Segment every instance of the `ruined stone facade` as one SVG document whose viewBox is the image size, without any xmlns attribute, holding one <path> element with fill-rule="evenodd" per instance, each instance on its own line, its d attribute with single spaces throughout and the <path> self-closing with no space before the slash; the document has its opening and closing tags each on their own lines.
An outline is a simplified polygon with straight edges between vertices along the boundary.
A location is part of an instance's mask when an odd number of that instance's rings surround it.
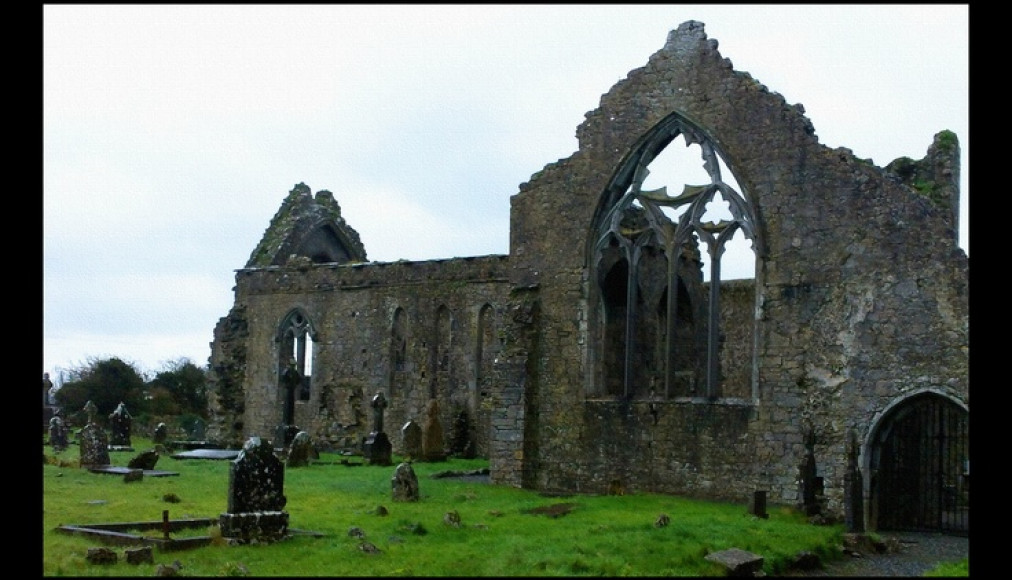
<svg viewBox="0 0 1012 580">
<path fill-rule="evenodd" d="M 958 246 L 959 146 L 955 134 L 941 130 L 922 160 L 899 159 L 884 168 L 821 144 L 801 105 L 792 105 L 722 57 L 700 23 L 689 21 L 670 33 L 665 46 L 611 89 L 577 129 L 579 150 L 533 175 L 511 199 L 510 254 L 416 262 L 370 263 L 355 230 L 343 221 L 334 195 L 299 184 L 291 191 L 246 265 L 236 273 L 235 306 L 216 326 L 211 358 L 213 438 L 232 445 L 292 425 L 338 447 L 356 447 L 369 430 L 369 399 L 383 391 L 393 451 L 401 454 L 400 425 L 422 421 L 428 401 L 437 399 L 448 453 L 488 456 L 493 482 L 548 491 L 606 493 L 611 489 L 673 493 L 744 502 L 762 489 L 773 503 L 805 505 L 817 490 L 821 511 L 874 526 L 887 518 L 893 483 L 912 462 L 895 435 L 929 401 L 946 420 L 929 428 L 951 437 L 931 474 L 946 478 L 945 490 L 903 491 L 901 496 L 958 493 L 968 514 L 968 258 Z M 732 244 L 754 263 L 754 279 L 722 280 L 720 265 Z M 686 151 L 674 179 L 656 180 L 671 156 Z M 860 493 L 844 485 L 848 470 L 861 476 Z"/>
</svg>

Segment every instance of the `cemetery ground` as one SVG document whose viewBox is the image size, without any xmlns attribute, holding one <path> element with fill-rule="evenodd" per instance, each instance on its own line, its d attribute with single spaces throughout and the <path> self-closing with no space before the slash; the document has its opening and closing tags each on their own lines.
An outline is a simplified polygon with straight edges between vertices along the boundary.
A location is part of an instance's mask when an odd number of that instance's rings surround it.
<svg viewBox="0 0 1012 580">
<path fill-rule="evenodd" d="M 291 534 L 275 543 L 231 545 L 216 534 L 216 526 L 171 532 L 172 539 L 200 536 L 211 538 L 206 546 L 180 550 L 152 549 L 153 562 L 128 563 L 122 553 L 131 546 L 110 545 L 93 536 L 63 533 L 60 526 L 175 520 L 216 518 L 226 510 L 230 460 L 160 458 L 155 469 L 175 474 L 129 481 L 122 475 L 92 472 L 79 466 L 77 445 L 57 453 L 44 446 L 42 555 L 44 576 L 156 576 L 159 568 L 178 565 L 177 575 L 195 577 L 242 576 L 724 576 L 725 568 L 704 558 L 709 553 L 735 548 L 762 555 L 765 575 L 785 575 L 800 553 L 810 552 L 827 562 L 842 558 L 843 525 L 811 525 L 800 511 L 784 506 L 768 506 L 768 519 L 750 515 L 745 504 L 703 501 L 658 494 L 546 496 L 533 491 L 489 484 L 477 478 L 433 477 L 448 472 L 472 472 L 489 466 L 486 460 L 450 459 L 444 462 L 414 462 L 421 499 L 416 502 L 396 502 L 391 498 L 391 479 L 399 459 L 396 455 L 391 466 L 363 465 L 361 457 L 324 453 L 310 466 L 285 468 L 284 490 Z M 154 447 L 149 439 L 133 436 L 132 451 L 110 451 L 112 466 L 126 466 L 137 454 Z M 87 561 L 88 549 L 104 546 L 119 554 L 116 563 L 98 564 Z M 161 530 L 135 533 L 160 539 Z"/>
</svg>

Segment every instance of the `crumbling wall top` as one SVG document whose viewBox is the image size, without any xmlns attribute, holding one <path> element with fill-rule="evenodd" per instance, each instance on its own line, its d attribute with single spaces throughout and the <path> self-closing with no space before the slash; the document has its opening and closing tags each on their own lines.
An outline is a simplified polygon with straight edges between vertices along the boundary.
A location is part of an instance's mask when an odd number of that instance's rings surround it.
<svg viewBox="0 0 1012 580">
<path fill-rule="evenodd" d="M 300 182 L 292 189 L 271 221 L 262 239 L 249 258 L 245 268 L 253 268 L 287 264 L 292 258 L 308 259 L 316 263 L 332 263 L 363 262 L 367 260 L 364 247 L 356 230 L 346 223 L 341 214 L 340 206 L 330 191 L 320 190 L 313 196 L 309 186 Z"/>
</svg>

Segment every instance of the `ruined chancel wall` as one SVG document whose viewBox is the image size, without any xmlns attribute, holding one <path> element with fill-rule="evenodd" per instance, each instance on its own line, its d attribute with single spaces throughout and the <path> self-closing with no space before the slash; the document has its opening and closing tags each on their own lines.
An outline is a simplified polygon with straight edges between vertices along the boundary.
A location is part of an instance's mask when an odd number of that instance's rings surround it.
<svg viewBox="0 0 1012 580">
<path fill-rule="evenodd" d="M 474 451 L 490 460 L 493 482 L 565 492 L 653 491 L 743 501 L 763 489 L 772 503 L 797 504 L 802 500 L 801 465 L 813 456 L 829 513 L 844 512 L 848 441 L 858 440 L 861 468 L 869 470 L 870 443 L 884 415 L 914 393 L 933 392 L 968 409 L 968 260 L 957 245 L 959 148 L 955 135 L 941 130 L 922 160 L 900 159 L 884 167 L 821 144 L 800 103 L 793 106 L 722 56 L 699 22 L 686 22 L 670 34 L 664 47 L 611 89 L 577 129 L 578 151 L 534 174 L 511 199 L 510 255 L 413 262 L 372 263 L 329 192 L 312 193 L 302 183 L 291 192 L 246 267 L 236 272 L 235 306 L 217 325 L 212 352 L 212 434 L 222 442 L 272 434 L 282 419 L 283 328 L 287 320 L 301 320 L 313 340 L 310 387 L 294 401 L 293 422 L 316 437 L 347 448 L 356 446 L 370 430 L 369 398 L 383 390 L 389 403 L 385 422 L 396 453 L 402 452 L 397 431 L 407 420 L 422 421 L 428 400 L 437 399 L 449 451 L 455 415 L 466 409 Z M 702 280 L 703 266 L 687 244 L 663 248 L 664 232 L 682 231 L 643 208 L 699 194 L 696 182 L 676 183 L 638 199 L 622 222 L 611 217 L 645 164 L 670 134 L 713 148 L 742 199 L 739 223 L 750 234 L 756 278 L 715 283 Z M 627 327 L 614 322 L 625 306 L 641 310 Z M 663 281 L 675 271 L 679 292 L 671 300 Z M 625 339 L 631 358 L 615 355 Z"/>
<path fill-rule="evenodd" d="M 514 308 L 538 313 L 536 320 L 517 318 L 509 335 L 523 339 L 509 346 L 513 376 L 502 384 L 500 405 L 514 404 L 528 410 L 513 426 L 503 425 L 493 446 L 493 478 L 544 489 L 606 492 L 616 484 L 628 489 L 683 493 L 743 501 L 755 490 L 768 490 L 772 501 L 793 504 L 800 501 L 799 474 L 809 436 L 830 512 L 842 513 L 847 433 L 867 442 L 881 412 L 908 393 L 930 389 L 968 405 L 968 262 L 957 245 L 958 145 L 953 134 L 941 131 L 922 162 L 913 163 L 931 183 L 930 196 L 907 185 L 913 178 L 884 170 L 846 150 L 822 146 L 801 105 L 792 105 L 722 57 L 699 23 L 687 22 L 671 33 L 665 46 L 608 92 L 578 129 L 579 151 L 535 174 L 512 200 L 510 268 L 515 286 L 532 289 L 515 298 Z M 603 195 L 623 163 L 651 131 L 675 115 L 700 131 L 719 149 L 755 213 L 757 258 L 753 311 L 754 357 L 741 359 L 742 336 L 723 344 L 724 354 L 755 368 L 752 396 L 655 400 L 587 395 L 594 336 L 593 272 L 586 245 L 571 242 L 586 239 Z"/>
</svg>

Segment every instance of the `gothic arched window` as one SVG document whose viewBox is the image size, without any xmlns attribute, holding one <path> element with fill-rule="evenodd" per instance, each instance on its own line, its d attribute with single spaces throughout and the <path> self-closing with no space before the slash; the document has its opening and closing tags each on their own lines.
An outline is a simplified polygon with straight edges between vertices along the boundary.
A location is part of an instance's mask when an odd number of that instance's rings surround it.
<svg viewBox="0 0 1012 580">
<path fill-rule="evenodd" d="M 730 263 L 732 277 L 754 278 L 758 243 L 754 210 L 736 184 L 712 140 L 682 117 L 674 114 L 650 131 L 625 161 L 603 195 L 595 216 L 588 250 L 591 286 L 592 371 L 588 392 L 591 396 L 613 396 L 626 398 L 723 397 L 721 355 L 722 340 L 721 297 L 722 265 Z M 669 196 L 669 186 L 680 192 Z M 683 142 L 683 152 L 673 144 Z M 753 319 L 741 323 L 754 325 Z"/>
<path fill-rule="evenodd" d="M 315 332 L 307 315 L 299 309 L 295 309 L 285 317 L 279 327 L 279 376 L 283 387 L 282 391 L 285 398 L 285 408 L 289 409 L 295 397 L 303 401 L 309 400 L 314 351 L 313 346 Z M 291 402 L 286 398 L 292 398 Z M 287 410 L 286 415 L 291 413 Z"/>
</svg>

